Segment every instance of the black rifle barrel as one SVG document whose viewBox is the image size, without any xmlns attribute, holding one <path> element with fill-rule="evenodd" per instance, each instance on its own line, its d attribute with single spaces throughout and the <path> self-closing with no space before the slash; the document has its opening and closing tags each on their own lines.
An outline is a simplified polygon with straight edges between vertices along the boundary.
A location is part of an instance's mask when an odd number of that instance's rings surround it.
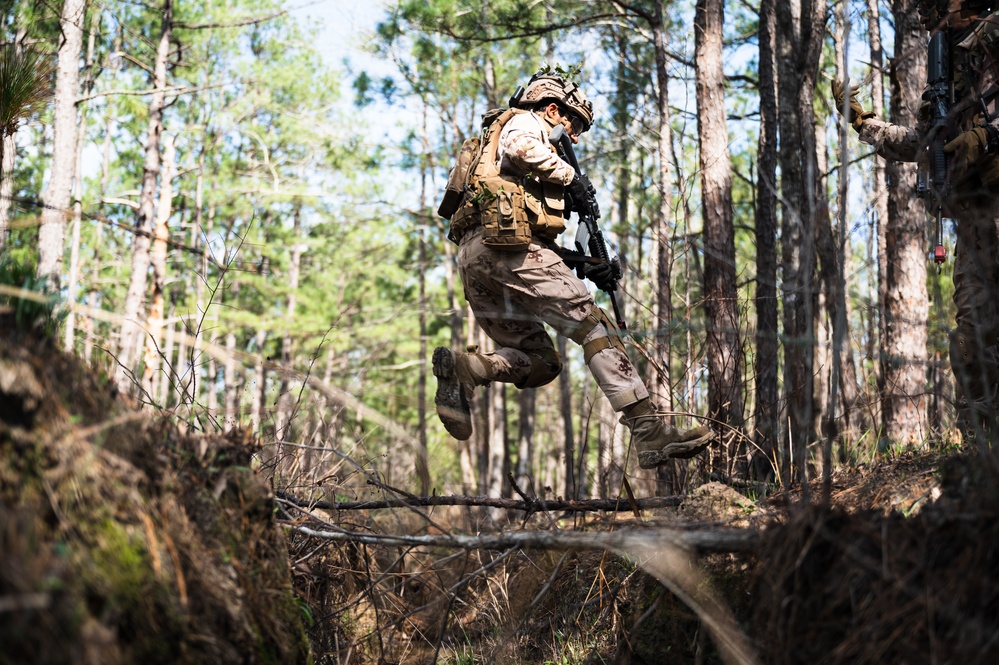
<svg viewBox="0 0 999 665">
<path fill-rule="evenodd" d="M 589 247 L 581 247 L 577 242 L 577 249 L 582 252 L 589 250 L 591 255 L 606 263 L 614 265 L 609 253 L 604 236 L 597 222 L 599 211 L 593 199 L 592 186 L 586 176 L 581 170 L 574 152 L 571 139 L 562 125 L 557 125 L 549 135 L 549 142 L 555 147 L 561 158 L 573 167 L 577 177 L 581 179 L 589 194 L 589 200 L 574 202 L 580 224 L 584 225 L 589 236 L 588 243 Z M 617 297 L 618 283 L 616 278 L 605 291 L 609 296 L 618 328 L 623 331 L 627 328 Z"/>
</svg>

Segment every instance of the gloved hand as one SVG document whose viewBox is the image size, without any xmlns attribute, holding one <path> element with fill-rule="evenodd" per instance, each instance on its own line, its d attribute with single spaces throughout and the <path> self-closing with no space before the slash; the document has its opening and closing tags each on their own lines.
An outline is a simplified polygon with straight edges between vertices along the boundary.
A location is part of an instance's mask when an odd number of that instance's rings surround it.
<svg viewBox="0 0 999 665">
<path fill-rule="evenodd" d="M 865 111 L 855 96 L 860 88 L 857 84 L 849 87 L 849 106 L 847 120 L 858 133 L 861 129 L 865 119 L 876 117 L 874 111 Z M 843 83 L 834 79 L 831 84 L 831 88 L 837 112 L 842 112 L 844 105 L 844 100 L 845 92 Z"/>
<path fill-rule="evenodd" d="M 987 152 L 988 134 L 984 127 L 976 127 L 962 133 L 956 138 L 946 144 L 942 150 L 951 155 L 951 179 L 958 179 L 964 175 L 970 166 L 978 161 Z"/>
<path fill-rule="evenodd" d="M 577 275 L 582 279 L 589 279 L 599 289 L 605 291 L 609 291 L 613 288 L 614 283 L 618 276 L 614 266 L 610 263 L 581 263 L 576 266 Z"/>
<path fill-rule="evenodd" d="M 586 200 L 588 190 L 585 183 L 577 173 L 573 179 L 566 187 L 566 191 L 573 200 L 574 205 L 577 206 Z"/>
</svg>

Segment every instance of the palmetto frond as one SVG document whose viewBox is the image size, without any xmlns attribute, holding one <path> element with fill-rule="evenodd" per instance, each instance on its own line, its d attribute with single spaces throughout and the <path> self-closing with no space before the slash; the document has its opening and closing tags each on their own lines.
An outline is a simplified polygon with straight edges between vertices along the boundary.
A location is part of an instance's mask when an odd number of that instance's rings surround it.
<svg viewBox="0 0 999 665">
<path fill-rule="evenodd" d="M 54 64 L 52 59 L 31 49 L 18 49 L 12 44 L 7 44 L 0 47 L 0 137 L 12 134 L 16 131 L 18 122 L 41 109 L 54 94 L 52 75 Z"/>
</svg>

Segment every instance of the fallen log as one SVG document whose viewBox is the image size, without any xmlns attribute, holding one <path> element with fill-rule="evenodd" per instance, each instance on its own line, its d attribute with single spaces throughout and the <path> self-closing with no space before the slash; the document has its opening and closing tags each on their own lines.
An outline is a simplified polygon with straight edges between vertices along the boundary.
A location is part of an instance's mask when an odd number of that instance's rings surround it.
<svg viewBox="0 0 999 665">
<path fill-rule="evenodd" d="M 551 550 L 606 550 L 625 553 L 663 547 L 675 547 L 703 554 L 716 553 L 753 552 L 757 548 L 761 533 L 755 529 L 738 528 L 685 530 L 658 528 L 636 529 L 622 529 L 611 532 L 555 531 L 520 531 L 481 535 L 425 535 L 419 536 L 380 534 L 342 530 L 321 530 L 302 525 L 288 525 L 288 527 L 307 536 L 338 542 L 351 542 L 381 546 L 426 547 L 472 550 L 542 549 Z"/>
<path fill-rule="evenodd" d="M 417 497 L 413 496 L 402 499 L 368 500 L 339 502 L 335 501 L 311 501 L 283 492 L 275 494 L 280 498 L 302 508 L 315 508 L 338 511 L 363 509 L 370 510 L 409 507 L 460 506 L 500 508 L 530 513 L 546 511 L 565 512 L 632 511 L 631 501 L 625 498 L 615 499 L 547 500 L 524 500 L 462 495 Z M 653 497 L 634 500 L 639 509 L 674 508 L 682 503 L 682 497 L 672 496 L 668 497 Z"/>
</svg>

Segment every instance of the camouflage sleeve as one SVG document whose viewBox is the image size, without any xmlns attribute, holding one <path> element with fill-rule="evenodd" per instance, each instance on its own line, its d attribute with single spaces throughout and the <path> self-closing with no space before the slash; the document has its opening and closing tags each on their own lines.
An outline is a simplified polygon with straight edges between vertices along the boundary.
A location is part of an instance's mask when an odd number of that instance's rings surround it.
<svg viewBox="0 0 999 665">
<path fill-rule="evenodd" d="M 567 185 L 575 175 L 574 169 L 556 154 L 544 135 L 540 122 L 530 114 L 522 114 L 509 121 L 501 133 L 498 152 L 500 157 L 501 170 L 508 171 L 510 166 L 523 173 L 532 173 L 542 180 Z"/>
<path fill-rule="evenodd" d="M 914 162 L 918 160 L 924 145 L 920 132 L 915 129 L 890 123 L 874 118 L 870 118 L 864 121 L 859 133 L 860 141 L 874 147 L 876 152 L 887 160 L 896 161 Z"/>
</svg>

